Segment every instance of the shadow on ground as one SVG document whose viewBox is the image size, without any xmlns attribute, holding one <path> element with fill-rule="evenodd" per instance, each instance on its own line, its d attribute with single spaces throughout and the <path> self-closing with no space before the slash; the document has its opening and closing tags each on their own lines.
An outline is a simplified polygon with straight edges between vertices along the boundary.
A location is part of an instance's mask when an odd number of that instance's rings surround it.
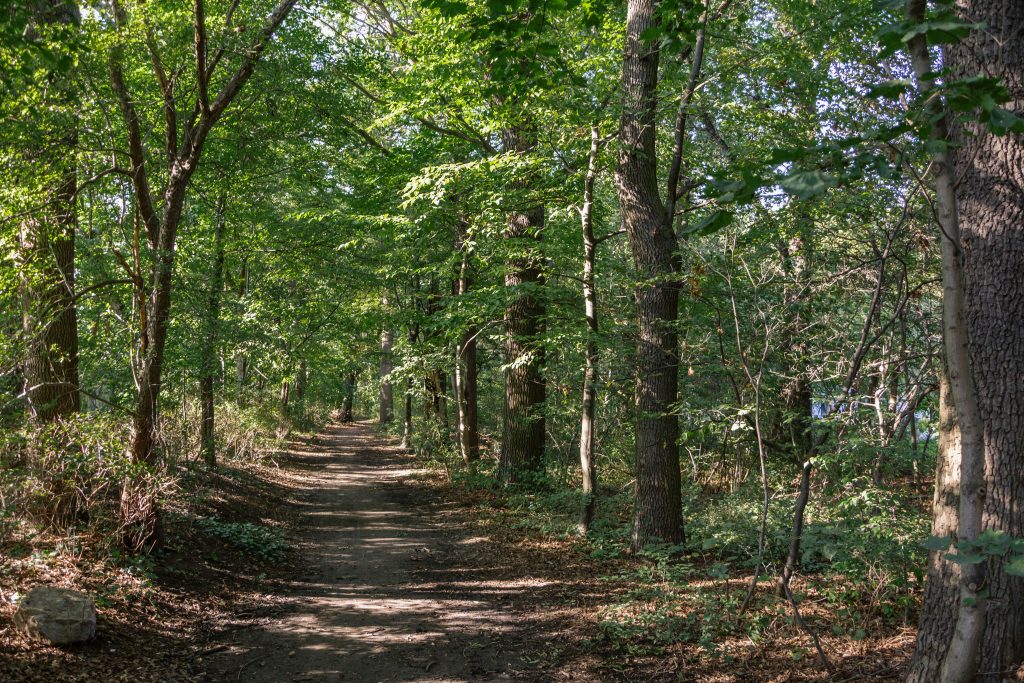
<svg viewBox="0 0 1024 683">
<path fill-rule="evenodd" d="M 293 448 L 288 461 L 294 476 L 293 503 L 299 511 L 295 539 L 300 547 L 300 573 L 285 585 L 263 625 L 226 631 L 218 639 L 228 648 L 206 659 L 212 681 L 419 681 L 423 682 L 548 680 L 541 668 L 562 650 L 558 634 L 569 627 L 561 616 L 536 611 L 539 596 L 562 588 L 557 581 L 481 550 L 487 539 L 472 536 L 472 529 L 440 520 L 432 508 L 434 492 L 409 478 L 415 468 L 411 457 L 378 437 L 368 425 L 332 426 L 313 442 Z"/>
</svg>

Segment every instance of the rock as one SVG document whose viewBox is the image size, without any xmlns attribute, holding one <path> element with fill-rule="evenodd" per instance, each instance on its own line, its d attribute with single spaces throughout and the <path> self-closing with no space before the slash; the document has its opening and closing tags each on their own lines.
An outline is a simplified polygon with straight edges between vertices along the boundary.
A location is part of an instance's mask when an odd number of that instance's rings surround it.
<svg viewBox="0 0 1024 683">
<path fill-rule="evenodd" d="M 57 645 L 65 645 L 89 640 L 95 636 L 96 628 L 96 612 L 93 600 L 89 595 L 79 591 L 41 586 L 31 589 L 19 604 L 13 620 L 15 627 L 30 637 L 37 638 L 44 638 Z"/>
</svg>

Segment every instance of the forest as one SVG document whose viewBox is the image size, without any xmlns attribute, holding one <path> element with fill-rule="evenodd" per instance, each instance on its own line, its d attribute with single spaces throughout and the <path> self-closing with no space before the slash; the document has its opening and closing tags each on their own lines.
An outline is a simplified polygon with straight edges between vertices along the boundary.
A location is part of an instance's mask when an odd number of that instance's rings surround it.
<svg viewBox="0 0 1024 683">
<path fill-rule="evenodd" d="M 0 12 L 0 681 L 603 681 L 992 683 L 1024 680 L 1024 10 L 1020 0 L 9 0 Z"/>
</svg>

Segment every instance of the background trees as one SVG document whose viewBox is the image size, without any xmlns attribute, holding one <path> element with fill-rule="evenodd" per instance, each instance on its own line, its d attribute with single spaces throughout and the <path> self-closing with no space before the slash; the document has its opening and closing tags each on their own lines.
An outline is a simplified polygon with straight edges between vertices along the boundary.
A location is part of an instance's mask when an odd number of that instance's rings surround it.
<svg viewBox="0 0 1024 683">
<path fill-rule="evenodd" d="M 1015 50 L 1020 18 L 1011 2 L 984 2 L 881 10 L 868 2 L 570 2 L 197 2 L 188 8 L 134 3 L 96 4 L 39 3 L 3 15 L 2 253 L 0 325 L 5 453 L 20 455 L 46 423 L 131 416 L 131 458 L 150 476 L 162 476 L 199 454 L 209 468 L 233 446 L 246 419 L 309 425 L 329 407 L 379 417 L 382 428 L 402 432 L 409 448 L 550 506 L 551 516 L 592 535 L 588 543 L 658 559 L 685 555 L 743 577 L 772 573 L 784 596 L 803 573 L 834 575 L 910 606 L 922 592 L 925 528 L 972 543 L 991 529 L 1007 547 L 957 569 L 939 553 L 931 557 L 919 680 L 932 679 L 958 607 L 949 583 L 984 570 L 994 603 L 979 661 L 989 671 L 1018 663 L 1016 549 L 1016 394 L 1019 189 L 1021 54 Z M 957 509 L 961 454 L 982 453 L 984 501 L 973 532 Z M 951 363 L 950 285 L 964 285 L 965 356 Z M 941 158 L 957 167 L 956 196 L 932 190 Z M 967 374 L 979 390 L 974 428 L 956 386 Z M 953 236 L 942 206 L 955 199 L 963 238 Z M 935 77 L 938 44 L 947 45 L 949 70 Z M 919 494 L 939 464 L 931 509 Z M 963 275 L 941 271 L 963 258 Z"/>
</svg>

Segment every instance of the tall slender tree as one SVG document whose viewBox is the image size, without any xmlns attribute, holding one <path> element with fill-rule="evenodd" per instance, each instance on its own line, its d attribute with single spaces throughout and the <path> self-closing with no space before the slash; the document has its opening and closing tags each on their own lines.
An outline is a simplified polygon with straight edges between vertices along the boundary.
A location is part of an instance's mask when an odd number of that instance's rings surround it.
<svg viewBox="0 0 1024 683">
<path fill-rule="evenodd" d="M 224 275 L 225 247 L 225 213 L 226 196 L 222 194 L 218 197 L 215 208 L 213 256 L 207 307 L 204 323 L 204 335 L 202 340 L 200 382 L 201 424 L 200 439 L 202 456 L 208 467 L 216 466 L 215 429 L 215 409 L 214 390 L 218 367 L 217 347 L 220 329 L 220 314 Z"/>
</svg>

